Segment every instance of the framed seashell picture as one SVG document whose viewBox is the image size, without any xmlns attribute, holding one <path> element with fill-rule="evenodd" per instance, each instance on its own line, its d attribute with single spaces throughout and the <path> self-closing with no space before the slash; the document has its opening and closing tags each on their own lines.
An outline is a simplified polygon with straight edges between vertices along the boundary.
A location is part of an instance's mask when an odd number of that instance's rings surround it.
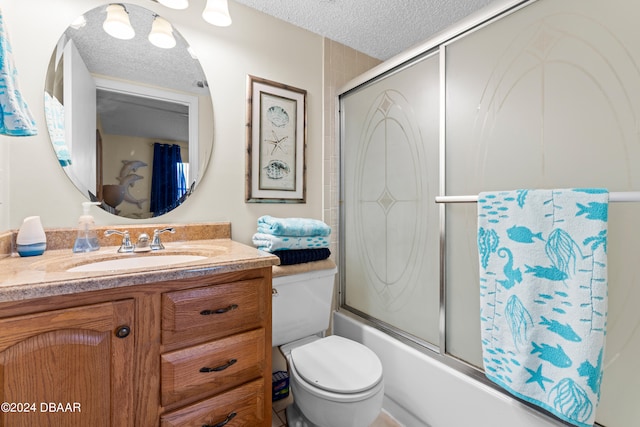
<svg viewBox="0 0 640 427">
<path fill-rule="evenodd" d="M 305 157 L 306 137 L 306 90 L 249 75 L 247 81 L 247 111 L 246 202 L 259 203 L 306 203 Z"/>
</svg>

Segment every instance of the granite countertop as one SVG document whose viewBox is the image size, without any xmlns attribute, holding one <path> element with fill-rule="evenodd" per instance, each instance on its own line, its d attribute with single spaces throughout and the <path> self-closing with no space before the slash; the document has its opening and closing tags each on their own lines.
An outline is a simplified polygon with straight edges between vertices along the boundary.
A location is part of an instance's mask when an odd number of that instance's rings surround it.
<svg viewBox="0 0 640 427">
<path fill-rule="evenodd" d="M 273 266 L 279 264 L 279 258 L 258 249 L 230 240 L 230 225 L 228 232 L 202 233 L 189 233 L 194 239 L 179 241 L 169 238 L 163 239 L 165 250 L 150 252 L 121 254 L 117 252 L 119 246 L 105 246 L 97 251 L 86 253 L 73 253 L 70 248 L 47 249 L 42 256 L 22 257 L 12 252 L 0 258 L 0 302 L 15 301 L 144 284 L 162 281 L 177 280 L 197 277 L 215 273 L 221 273 Z M 79 272 L 68 272 L 67 269 L 80 265 L 117 258 L 173 255 L 198 255 L 206 257 L 200 260 L 179 264 L 111 271 Z M 60 229 L 54 232 L 64 234 Z M 176 226 L 177 229 L 189 226 Z M 49 248 L 49 233 L 47 233 L 48 243 Z M 132 235 L 133 242 L 136 236 Z"/>
</svg>

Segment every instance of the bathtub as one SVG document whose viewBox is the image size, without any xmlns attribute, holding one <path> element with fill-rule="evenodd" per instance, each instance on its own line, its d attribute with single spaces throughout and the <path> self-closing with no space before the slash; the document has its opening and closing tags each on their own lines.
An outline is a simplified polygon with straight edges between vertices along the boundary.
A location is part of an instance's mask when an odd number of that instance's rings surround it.
<svg viewBox="0 0 640 427">
<path fill-rule="evenodd" d="M 486 427 L 557 427 L 565 424 L 530 408 L 505 394 L 462 373 L 426 355 L 415 349 L 343 312 L 333 312 L 333 333 L 360 342 L 373 350 L 380 357 L 383 367 L 385 386 L 385 399 L 383 409 L 403 425 L 409 427 L 454 427 L 463 426 Z"/>
</svg>

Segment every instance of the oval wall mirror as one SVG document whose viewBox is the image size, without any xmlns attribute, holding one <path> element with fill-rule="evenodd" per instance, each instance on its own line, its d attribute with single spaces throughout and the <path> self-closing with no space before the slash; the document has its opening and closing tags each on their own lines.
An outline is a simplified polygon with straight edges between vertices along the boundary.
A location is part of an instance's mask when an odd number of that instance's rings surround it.
<svg viewBox="0 0 640 427">
<path fill-rule="evenodd" d="M 213 139 L 213 115 L 211 97 L 203 70 L 184 39 L 171 24 L 153 12 L 142 7 L 128 4 L 111 4 L 92 9 L 73 22 L 58 41 L 51 58 L 45 84 L 45 115 L 51 141 L 58 162 L 75 186 L 90 200 L 100 202 L 103 209 L 119 216 L 144 219 L 159 216 L 179 206 L 194 190 L 205 171 L 212 151 Z M 104 28 L 105 20 L 115 14 L 119 21 L 128 19 L 131 25 L 130 34 L 111 36 Z"/>
</svg>

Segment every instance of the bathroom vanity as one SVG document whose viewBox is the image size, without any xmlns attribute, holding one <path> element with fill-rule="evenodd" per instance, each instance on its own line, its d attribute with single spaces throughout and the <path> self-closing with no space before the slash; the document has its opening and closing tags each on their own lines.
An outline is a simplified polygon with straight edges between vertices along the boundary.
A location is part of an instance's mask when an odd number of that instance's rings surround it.
<svg viewBox="0 0 640 427">
<path fill-rule="evenodd" d="M 155 267 L 69 272 L 73 266 L 94 264 L 109 259 L 118 259 L 117 246 L 109 246 L 88 254 L 73 254 L 70 249 L 48 250 L 43 256 L 24 258 L 12 255 L 0 259 L 0 400 L 3 404 L 0 425 L 22 426 L 42 425 L 174 426 L 271 425 L 271 267 L 278 263 L 278 258 L 230 240 L 230 226 L 222 234 L 206 235 L 206 239 L 166 242 L 166 253 L 129 254 L 125 256 L 155 257 L 189 253 L 202 256 L 196 261 Z"/>
</svg>

